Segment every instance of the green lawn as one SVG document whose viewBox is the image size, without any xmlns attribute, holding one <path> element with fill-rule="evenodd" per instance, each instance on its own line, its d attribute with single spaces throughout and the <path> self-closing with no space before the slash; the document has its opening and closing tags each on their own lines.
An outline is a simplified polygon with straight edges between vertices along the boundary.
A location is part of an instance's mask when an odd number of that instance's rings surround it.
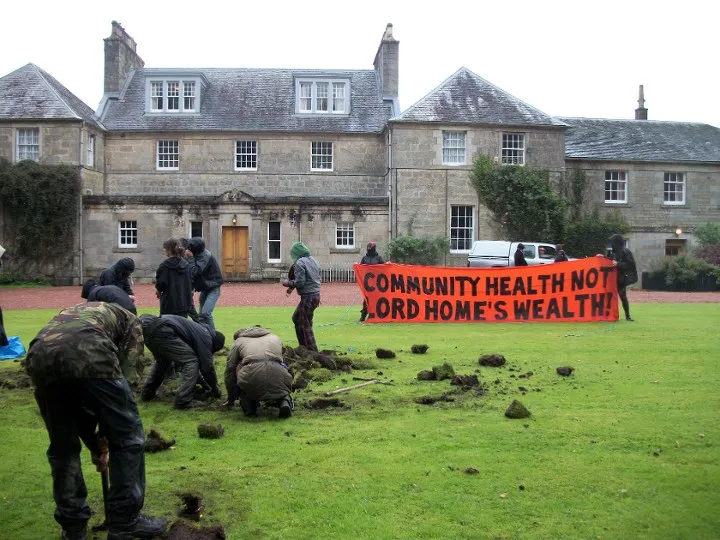
<svg viewBox="0 0 720 540">
<path fill-rule="evenodd" d="M 239 410 L 225 411 L 216 405 L 204 410 L 176 412 L 167 401 L 139 405 L 146 431 L 153 427 L 178 440 L 174 450 L 147 455 L 147 512 L 173 518 L 180 504 L 176 493 L 195 490 L 205 497 L 204 523 L 220 521 L 231 538 L 717 538 L 720 533 L 720 393 L 719 304 L 635 304 L 636 323 L 580 323 L 357 325 L 358 308 L 321 307 L 316 313 L 316 335 L 320 347 L 372 359 L 377 346 L 397 351 L 394 360 L 374 360 L 376 368 L 343 375 L 295 394 L 297 409 L 290 420 L 277 420 L 275 410 L 247 420 Z M 3 538 L 28 539 L 59 537 L 59 528 L 52 518 L 51 481 L 45 455 L 47 436 L 29 389 L 0 391 L 0 523 Z M 218 308 L 215 313 L 219 329 L 229 336 L 238 328 L 261 323 L 279 334 L 287 344 L 296 345 L 290 308 Z M 416 372 L 449 361 L 460 374 L 478 373 L 487 388 L 487 394 L 459 393 L 453 401 L 418 406 L 415 397 L 438 396 L 454 389 L 447 381 L 416 381 Z M 26 344 L 57 310 L 6 311 L 6 327 Z M 347 405 L 343 409 L 310 410 L 303 405 L 331 389 L 357 384 L 351 377 L 373 375 L 395 385 L 373 385 L 337 396 Z M 97 512 L 90 524 L 102 521 L 101 481 L 83 454 L 90 503 Z M 226 437 L 213 441 L 197 438 L 197 424 L 204 421 L 223 423 Z M 522 401 L 534 414 L 527 420 L 510 420 L 502 415 L 513 398 Z M 502 353 L 509 361 L 504 368 L 481 368 L 476 359 L 484 353 Z M 558 377 L 554 369 L 565 364 L 576 368 L 571 378 Z M 429 344 L 427 355 L 410 354 L 411 344 Z M 19 369 L 19 363 L 1 362 L 0 373 Z M 225 360 L 217 357 L 217 370 L 221 376 Z"/>
</svg>

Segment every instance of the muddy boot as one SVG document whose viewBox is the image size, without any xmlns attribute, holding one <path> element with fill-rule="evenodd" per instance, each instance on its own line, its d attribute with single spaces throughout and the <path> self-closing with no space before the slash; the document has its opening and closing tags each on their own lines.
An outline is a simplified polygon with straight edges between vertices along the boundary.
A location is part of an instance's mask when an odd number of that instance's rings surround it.
<svg viewBox="0 0 720 540">
<path fill-rule="evenodd" d="M 294 405 L 291 398 L 289 396 L 279 401 L 278 405 L 279 409 L 279 418 L 283 419 L 290 418 Z"/>
<path fill-rule="evenodd" d="M 155 518 L 139 514 L 133 521 L 125 523 L 112 523 L 109 528 L 107 540 L 131 540 L 136 538 L 149 539 L 163 534 L 167 527 L 167 520 L 160 518 Z"/>
<path fill-rule="evenodd" d="M 87 540 L 87 528 L 85 527 L 75 529 L 63 529 L 61 537 L 62 540 Z"/>
<path fill-rule="evenodd" d="M 245 415 L 249 417 L 257 417 L 257 402 L 252 401 L 241 397 L 239 401 L 242 409 Z"/>
</svg>

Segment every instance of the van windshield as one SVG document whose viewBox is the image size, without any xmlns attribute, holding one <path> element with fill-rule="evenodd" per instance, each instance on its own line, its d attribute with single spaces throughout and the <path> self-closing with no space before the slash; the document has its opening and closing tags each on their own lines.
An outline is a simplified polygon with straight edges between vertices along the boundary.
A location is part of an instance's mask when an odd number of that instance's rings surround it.
<svg viewBox="0 0 720 540">
<path fill-rule="evenodd" d="M 556 251 L 555 248 L 548 246 L 541 246 L 538 248 L 539 258 L 542 259 L 554 259 L 556 255 Z"/>
</svg>

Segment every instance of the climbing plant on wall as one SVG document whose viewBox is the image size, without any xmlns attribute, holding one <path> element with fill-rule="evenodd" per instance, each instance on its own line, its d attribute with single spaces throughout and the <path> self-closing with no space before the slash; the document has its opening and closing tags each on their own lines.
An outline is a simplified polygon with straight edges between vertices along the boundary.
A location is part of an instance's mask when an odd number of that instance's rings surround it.
<svg viewBox="0 0 720 540">
<path fill-rule="evenodd" d="M 79 168 L 67 165 L 49 165 L 27 160 L 13 164 L 4 159 L 0 159 L 0 203 L 4 217 L 5 232 L 8 238 L 3 240 L 4 247 L 12 246 L 14 256 L 30 262 L 40 263 L 63 260 L 72 255 L 72 251 L 76 234 L 80 181 Z"/>
</svg>

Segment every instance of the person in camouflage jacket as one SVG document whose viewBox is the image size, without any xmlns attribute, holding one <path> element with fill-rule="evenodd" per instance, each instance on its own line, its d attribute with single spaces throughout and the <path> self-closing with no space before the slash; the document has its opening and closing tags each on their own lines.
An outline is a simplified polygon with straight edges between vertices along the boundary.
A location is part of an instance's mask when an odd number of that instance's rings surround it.
<svg viewBox="0 0 720 540">
<path fill-rule="evenodd" d="M 144 348 L 142 329 L 138 319 L 128 311 L 114 304 L 90 302 L 65 309 L 53 318 L 30 343 L 25 366 L 35 387 L 35 397 L 50 437 L 50 443 L 47 453 L 53 477 L 53 494 L 56 504 L 55 519 L 63 527 L 63 539 L 83 539 L 87 537 L 87 523 L 91 516 L 80 460 L 81 440 L 90 451 L 99 472 L 109 471 L 110 484 L 107 503 L 108 539 L 151 538 L 162 533 L 166 527 L 166 521 L 139 514 L 145 499 L 144 431 L 127 377 L 136 380 L 141 369 L 140 357 Z M 108 444 L 99 444 L 100 435 Z"/>
</svg>

